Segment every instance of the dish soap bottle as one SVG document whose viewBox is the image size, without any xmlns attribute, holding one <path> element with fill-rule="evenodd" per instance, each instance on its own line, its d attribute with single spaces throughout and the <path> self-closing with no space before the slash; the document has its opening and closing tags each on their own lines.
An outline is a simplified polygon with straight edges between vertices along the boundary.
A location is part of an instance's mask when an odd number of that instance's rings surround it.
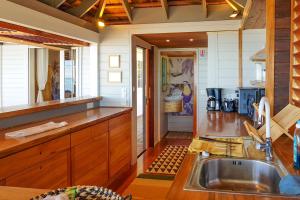
<svg viewBox="0 0 300 200">
<path fill-rule="evenodd" d="M 300 169 L 300 120 L 298 120 L 296 124 L 296 128 L 294 134 L 294 168 L 296 169 Z"/>
</svg>

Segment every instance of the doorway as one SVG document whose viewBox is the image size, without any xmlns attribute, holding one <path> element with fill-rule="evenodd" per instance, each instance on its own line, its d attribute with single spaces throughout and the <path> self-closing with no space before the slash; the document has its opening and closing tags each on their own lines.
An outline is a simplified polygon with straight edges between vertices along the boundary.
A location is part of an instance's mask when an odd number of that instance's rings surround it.
<svg viewBox="0 0 300 200">
<path fill-rule="evenodd" d="M 145 92 L 146 82 L 145 78 L 146 76 L 146 50 L 140 47 L 136 47 L 136 62 L 137 70 L 136 68 L 137 96 L 136 94 L 137 100 L 136 98 L 137 106 L 137 152 L 138 158 L 146 149 L 146 123 L 145 125 L 146 117 L 146 97 Z"/>
<path fill-rule="evenodd" d="M 161 50 L 161 58 L 162 78 L 161 103 L 163 109 L 164 115 L 161 116 L 164 122 L 161 126 L 164 126 L 162 136 L 168 139 L 172 139 L 191 140 L 195 132 L 197 112 L 196 97 L 197 92 L 195 74 L 196 52 L 194 51 L 169 49 L 171 50 Z"/>
</svg>

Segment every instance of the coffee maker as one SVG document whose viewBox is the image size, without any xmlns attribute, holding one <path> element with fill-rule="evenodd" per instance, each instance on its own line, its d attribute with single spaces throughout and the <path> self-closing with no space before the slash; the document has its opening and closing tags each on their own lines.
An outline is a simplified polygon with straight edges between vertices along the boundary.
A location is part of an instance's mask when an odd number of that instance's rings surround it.
<svg viewBox="0 0 300 200">
<path fill-rule="evenodd" d="M 206 89 L 208 98 L 207 103 L 207 111 L 214 111 L 216 107 L 216 100 L 214 92 L 214 89 L 212 88 L 208 88 Z"/>
<path fill-rule="evenodd" d="M 208 98 L 207 103 L 207 111 L 219 111 L 221 110 L 221 106 L 222 102 L 221 93 L 222 89 L 220 88 L 208 88 L 206 89 Z"/>
</svg>

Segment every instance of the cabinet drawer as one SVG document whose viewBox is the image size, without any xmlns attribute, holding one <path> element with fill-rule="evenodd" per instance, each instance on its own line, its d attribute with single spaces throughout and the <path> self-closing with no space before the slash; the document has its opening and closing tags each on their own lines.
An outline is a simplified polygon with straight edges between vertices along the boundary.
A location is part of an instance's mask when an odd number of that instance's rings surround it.
<svg viewBox="0 0 300 200">
<path fill-rule="evenodd" d="M 101 137 L 101 135 L 107 133 L 108 131 L 108 121 L 105 121 L 100 123 L 86 128 L 79 131 L 75 132 L 71 134 L 71 146 L 73 147 L 80 144 L 84 143 L 88 141 L 91 141 L 98 137 Z"/>
<path fill-rule="evenodd" d="M 70 148 L 70 137 L 71 136 L 67 135 L 60 138 L 53 140 L 49 142 L 45 143 L 39 145 L 23 151 L 4 158 L 0 159 L 0 179 L 2 179 L 10 176 L 26 169 L 36 164 L 46 160 L 55 156 L 56 156 L 57 153 L 62 152 Z"/>
<path fill-rule="evenodd" d="M 72 176 L 72 185 L 89 185 L 106 186 L 108 182 L 108 132 L 99 136 L 95 140 L 86 142 L 76 146 L 71 149 Z"/>
<path fill-rule="evenodd" d="M 65 187 L 69 185 L 68 178 L 68 162 L 69 152 L 65 151 L 57 154 L 52 158 L 37 164 L 26 169 L 7 178 L 6 179 L 6 186 L 25 187 L 32 188 L 51 189 L 55 189 L 61 187 Z"/>
</svg>

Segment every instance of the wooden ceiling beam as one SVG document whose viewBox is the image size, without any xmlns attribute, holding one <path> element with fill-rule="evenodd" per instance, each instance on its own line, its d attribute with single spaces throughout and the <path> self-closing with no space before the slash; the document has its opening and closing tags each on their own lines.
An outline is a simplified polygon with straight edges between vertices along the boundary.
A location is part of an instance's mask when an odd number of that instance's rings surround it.
<svg viewBox="0 0 300 200">
<path fill-rule="evenodd" d="M 128 0 L 121 0 L 121 1 L 123 8 L 125 11 L 127 15 L 129 22 L 132 23 L 132 21 L 133 21 L 131 8 L 128 2 Z"/>
<path fill-rule="evenodd" d="M 26 34 L 29 34 L 45 38 L 52 39 L 57 41 L 66 42 L 74 44 L 76 44 L 79 46 L 89 46 L 89 43 L 74 39 L 69 38 L 62 36 L 37 30 L 13 24 L 5 22 L 0 21 L 0 27 L 3 28 L 11 30 L 16 31 L 22 32 Z"/>
<path fill-rule="evenodd" d="M 243 6 L 235 1 L 236 0 L 225 0 L 230 7 L 232 7 L 233 10 L 241 12 L 244 10 L 244 6 Z"/>
<path fill-rule="evenodd" d="M 85 20 L 79 18 L 75 16 L 69 14 L 63 11 L 56 8 L 50 6 L 39 1 L 35 0 L 6 0 L 17 4 L 28 8 L 45 14 L 59 19 L 78 26 L 88 29 L 95 32 L 99 32 L 98 28 L 93 24 Z"/>
<path fill-rule="evenodd" d="M 243 14 L 241 24 L 241 29 L 243 30 L 245 27 L 245 25 L 249 17 L 251 9 L 253 4 L 253 0 L 247 0 L 244 11 L 243 10 Z"/>
<path fill-rule="evenodd" d="M 57 8 L 61 6 L 66 0 L 39 0 L 42 2 L 50 6 Z"/>
<path fill-rule="evenodd" d="M 168 20 L 169 17 L 169 11 L 168 0 L 161 0 L 161 5 L 163 9 L 165 15 Z"/>
<path fill-rule="evenodd" d="M 201 1 L 197 0 L 188 0 L 182 1 L 174 0 L 176 1 L 172 1 L 168 2 L 168 6 L 174 6 L 191 5 L 200 5 L 202 4 Z M 151 2 L 135 3 L 130 3 L 130 6 L 136 8 L 140 8 L 157 7 L 161 7 L 161 2 L 157 2 L 159 1 L 155 2 Z M 122 8 L 122 5 L 114 4 L 106 4 L 106 7 L 104 8 L 111 9 L 118 9 Z M 209 5 L 216 5 L 213 3 L 214 4 L 208 3 L 206 4 Z"/>
<path fill-rule="evenodd" d="M 81 4 L 79 6 L 72 8 L 68 9 L 67 12 L 78 17 L 82 17 L 83 16 L 99 2 L 99 0 L 83 0 Z"/>
<path fill-rule="evenodd" d="M 106 18 L 116 18 L 123 17 L 127 17 L 127 14 L 125 13 L 108 13 L 110 14 L 105 14 L 101 17 Z"/>
<path fill-rule="evenodd" d="M 208 12 L 207 5 L 207 1 L 206 0 L 202 0 L 202 11 L 206 19 L 208 16 Z"/>
<path fill-rule="evenodd" d="M 95 16 L 96 20 L 100 18 L 101 19 L 104 13 L 104 12 L 106 5 L 106 0 L 100 0 L 98 9 L 97 10 L 96 15 Z"/>
<path fill-rule="evenodd" d="M 46 45 L 42 43 L 31 42 L 29 41 L 18 39 L 13 38 L 4 36 L 0 36 L 0 41 L 5 42 L 17 44 L 21 44 L 25 45 L 34 46 L 38 47 L 45 48 L 58 51 L 62 50 L 66 50 L 69 48 L 55 47 L 57 46 Z"/>
</svg>

